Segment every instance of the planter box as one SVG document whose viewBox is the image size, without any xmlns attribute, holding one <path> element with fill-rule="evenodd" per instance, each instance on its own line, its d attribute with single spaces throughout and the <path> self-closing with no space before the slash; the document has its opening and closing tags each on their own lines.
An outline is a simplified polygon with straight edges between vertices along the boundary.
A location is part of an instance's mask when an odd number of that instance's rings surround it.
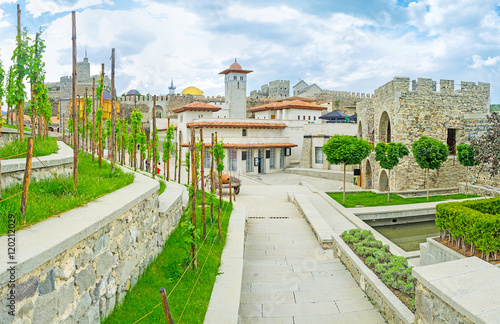
<svg viewBox="0 0 500 324">
<path fill-rule="evenodd" d="M 392 292 L 357 256 L 343 240 L 339 235 L 332 235 L 333 243 L 333 249 L 334 253 L 343 263 L 357 282 L 361 288 L 371 300 L 375 307 L 380 311 L 384 318 L 389 323 L 414 323 L 415 316 Z"/>
</svg>

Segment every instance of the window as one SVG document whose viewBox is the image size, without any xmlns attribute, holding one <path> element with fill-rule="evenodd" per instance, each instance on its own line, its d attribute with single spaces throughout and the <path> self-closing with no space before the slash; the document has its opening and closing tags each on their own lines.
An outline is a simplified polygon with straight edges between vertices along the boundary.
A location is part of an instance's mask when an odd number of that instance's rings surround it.
<svg viewBox="0 0 500 324">
<path fill-rule="evenodd" d="M 456 129 L 448 128 L 447 137 L 447 144 L 449 149 L 449 153 L 450 155 L 454 155 L 457 153 L 455 152 L 456 146 Z"/>
<path fill-rule="evenodd" d="M 316 116 L 314 116 L 314 120 L 316 120 Z"/>
<path fill-rule="evenodd" d="M 235 149 L 231 149 L 230 151 L 229 149 L 229 170 L 232 171 L 237 171 L 237 152 Z"/>
<path fill-rule="evenodd" d="M 246 167 L 246 172 L 251 172 L 253 171 L 253 167 L 252 150 L 248 150 L 247 152 Z"/>
<path fill-rule="evenodd" d="M 283 160 L 285 159 L 284 156 L 285 150 L 286 149 L 282 148 L 280 150 L 280 168 L 284 168 L 285 161 Z"/>
<path fill-rule="evenodd" d="M 315 163 L 318 164 L 323 164 L 323 156 L 322 147 L 315 147 Z"/>
<path fill-rule="evenodd" d="M 244 78 L 243 76 L 242 76 L 240 76 L 240 80 L 242 80 L 243 82 Z"/>
<path fill-rule="evenodd" d="M 210 160 L 211 162 L 211 157 L 210 150 L 207 146 L 205 149 L 204 156 L 204 160 L 205 158 L 204 164 L 205 168 L 211 167 Z"/>
<path fill-rule="evenodd" d="M 274 169 L 275 167 L 275 149 L 271 149 L 270 152 L 270 159 L 269 161 L 270 169 Z"/>
<path fill-rule="evenodd" d="M 237 80 L 237 76 L 234 76 L 233 79 L 236 80 Z"/>
<path fill-rule="evenodd" d="M 298 120 L 300 120 L 300 116 L 298 116 Z"/>
<path fill-rule="evenodd" d="M 306 120 L 306 116 L 304 114 L 303 119 L 304 120 Z"/>
<path fill-rule="evenodd" d="M 308 120 L 311 120 L 311 116 L 308 116 Z"/>
<path fill-rule="evenodd" d="M 247 136 L 247 130 L 246 129 L 242 129 L 242 136 Z"/>
</svg>

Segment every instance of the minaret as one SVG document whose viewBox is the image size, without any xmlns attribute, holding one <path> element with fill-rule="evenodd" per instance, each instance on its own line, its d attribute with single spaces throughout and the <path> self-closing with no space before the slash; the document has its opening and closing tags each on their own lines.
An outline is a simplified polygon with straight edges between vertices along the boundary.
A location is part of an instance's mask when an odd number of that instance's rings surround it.
<svg viewBox="0 0 500 324">
<path fill-rule="evenodd" d="M 239 63 L 237 63 L 235 58 L 235 62 L 231 64 L 229 68 L 219 73 L 225 75 L 225 100 L 229 107 L 229 118 L 246 118 L 246 85 L 247 77 L 246 75 L 254 71 L 249 70 L 243 70 Z"/>
<path fill-rule="evenodd" d="M 176 88 L 173 83 L 173 78 L 171 81 L 171 85 L 168 87 L 169 91 L 169 95 L 175 95 L 175 90 Z"/>
</svg>

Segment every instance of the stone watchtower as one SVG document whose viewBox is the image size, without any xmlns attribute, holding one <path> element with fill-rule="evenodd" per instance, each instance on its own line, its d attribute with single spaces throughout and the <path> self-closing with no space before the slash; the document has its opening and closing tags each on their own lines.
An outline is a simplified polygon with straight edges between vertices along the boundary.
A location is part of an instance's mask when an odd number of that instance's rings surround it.
<svg viewBox="0 0 500 324">
<path fill-rule="evenodd" d="M 232 64 L 231 64 L 229 68 L 219 73 L 225 75 L 225 96 L 226 104 L 228 104 L 229 110 L 229 118 L 246 118 L 246 86 L 247 76 L 245 75 L 254 71 L 248 70 L 243 70 L 241 66 L 236 61 Z"/>
</svg>

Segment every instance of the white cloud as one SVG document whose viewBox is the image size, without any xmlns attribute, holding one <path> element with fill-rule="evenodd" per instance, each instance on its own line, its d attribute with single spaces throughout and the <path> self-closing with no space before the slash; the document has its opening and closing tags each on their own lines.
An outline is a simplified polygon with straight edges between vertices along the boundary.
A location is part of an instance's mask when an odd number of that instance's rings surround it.
<svg viewBox="0 0 500 324">
<path fill-rule="evenodd" d="M 11 26 L 12 25 L 5 20 L 4 11 L 0 9 L 0 28 L 7 27 Z"/>
<path fill-rule="evenodd" d="M 475 69 L 486 67 L 489 67 L 497 65 L 500 60 L 500 56 L 490 57 L 486 58 L 488 59 L 484 59 L 479 55 L 473 55 L 472 58 L 473 63 L 468 67 Z"/>
<path fill-rule="evenodd" d="M 63 2 L 62 4 L 60 0 L 28 0 L 26 7 L 27 11 L 31 13 L 35 19 L 40 16 L 44 13 L 48 13 L 51 15 L 58 13 L 66 12 L 81 9 L 87 8 L 93 6 L 102 4 L 103 0 L 79 0 L 75 3 L 71 5 L 68 5 Z M 105 2 L 109 1 L 104 1 Z"/>
</svg>

